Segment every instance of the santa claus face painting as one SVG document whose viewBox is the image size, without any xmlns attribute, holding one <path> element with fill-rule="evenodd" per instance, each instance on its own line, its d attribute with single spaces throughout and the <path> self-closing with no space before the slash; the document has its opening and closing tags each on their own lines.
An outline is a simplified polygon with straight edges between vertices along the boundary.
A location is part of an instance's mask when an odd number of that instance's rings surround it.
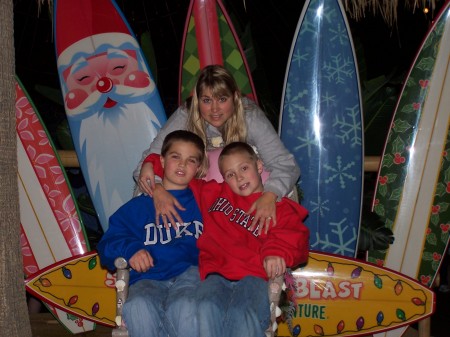
<svg viewBox="0 0 450 337">
<path fill-rule="evenodd" d="M 147 72 L 142 70 L 138 62 L 136 50 L 123 50 L 116 48 L 107 48 L 107 50 L 93 55 L 83 55 L 75 59 L 70 67 L 64 70 L 63 74 L 65 85 L 64 101 L 67 113 L 74 116 L 87 112 L 104 108 L 108 109 L 114 107 L 118 104 L 133 103 L 146 100 L 145 96 L 150 94 L 154 89 L 154 83 Z"/>
</svg>

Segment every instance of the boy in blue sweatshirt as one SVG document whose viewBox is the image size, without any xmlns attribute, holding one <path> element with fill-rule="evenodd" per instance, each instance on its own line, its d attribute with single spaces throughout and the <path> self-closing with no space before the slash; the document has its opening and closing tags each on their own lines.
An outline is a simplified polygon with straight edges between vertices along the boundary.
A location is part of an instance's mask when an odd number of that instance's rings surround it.
<svg viewBox="0 0 450 337">
<path fill-rule="evenodd" d="M 184 207 L 181 215 L 185 223 L 166 228 L 159 219 L 155 219 L 155 210 L 152 197 L 144 195 L 131 199 L 111 216 L 108 229 L 98 244 L 97 248 L 102 264 L 111 270 L 115 270 L 114 259 L 120 256 L 126 258 L 131 266 L 129 296 L 123 307 L 123 316 L 131 337 L 157 336 L 164 337 L 171 336 L 198 337 L 195 298 L 195 290 L 200 282 L 198 267 L 198 250 L 196 243 L 204 228 L 200 211 L 192 192 L 188 187 L 188 183 L 195 177 L 199 177 L 206 172 L 205 146 L 200 138 L 187 131 L 180 130 L 170 133 L 161 152 L 161 160 L 164 170 L 164 177 L 162 184 Z"/>
</svg>

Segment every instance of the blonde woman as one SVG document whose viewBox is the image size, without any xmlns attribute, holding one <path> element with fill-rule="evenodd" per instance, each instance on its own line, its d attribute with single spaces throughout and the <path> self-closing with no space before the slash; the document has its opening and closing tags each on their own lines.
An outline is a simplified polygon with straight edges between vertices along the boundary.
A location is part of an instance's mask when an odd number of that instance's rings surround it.
<svg viewBox="0 0 450 337">
<path fill-rule="evenodd" d="M 183 206 L 175 198 L 165 191 L 155 178 L 153 167 L 151 163 L 145 161 L 148 155 L 154 153 L 160 153 L 163 141 L 167 134 L 175 130 L 189 130 L 200 136 L 206 144 L 208 151 L 223 147 L 229 143 L 237 141 L 246 142 L 254 147 L 264 164 L 264 168 L 270 174 L 264 185 L 264 192 L 246 213 L 250 214 L 255 212 L 251 228 L 260 225 L 260 229 L 267 228 L 271 223 L 276 226 L 276 201 L 285 196 L 292 190 L 300 174 L 300 170 L 293 156 L 282 143 L 277 133 L 261 109 L 252 101 L 243 97 L 231 73 L 221 66 L 217 65 L 212 65 L 204 68 L 201 72 L 194 88 L 191 100 L 176 110 L 156 136 L 149 149 L 143 153 L 143 158 L 134 173 L 134 177 L 138 184 L 139 191 L 153 196 L 155 205 L 157 219 L 161 219 L 165 226 L 169 224 L 183 223 L 183 219 L 179 215 L 177 210 L 184 210 Z M 211 161 L 210 170 L 217 170 L 217 163 Z"/>
</svg>

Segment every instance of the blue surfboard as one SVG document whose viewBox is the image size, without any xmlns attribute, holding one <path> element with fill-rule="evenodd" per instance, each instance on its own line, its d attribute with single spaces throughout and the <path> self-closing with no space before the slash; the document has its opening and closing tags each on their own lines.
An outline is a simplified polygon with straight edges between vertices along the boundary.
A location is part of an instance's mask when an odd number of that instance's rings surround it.
<svg viewBox="0 0 450 337">
<path fill-rule="evenodd" d="M 88 189 L 103 229 L 107 230 L 109 217 L 121 206 L 132 197 L 134 184 L 132 173 L 140 159 L 142 152 L 147 149 L 166 119 L 162 103 L 155 83 L 139 45 L 123 15 L 114 0 L 55 0 L 54 5 L 55 42 L 58 71 L 64 100 L 65 108 L 75 148 Z"/>
<path fill-rule="evenodd" d="M 350 32 L 342 4 L 336 0 L 313 0 L 305 2 L 294 37 L 286 73 L 282 99 L 282 110 L 280 116 L 279 133 L 284 144 L 294 155 L 301 169 L 299 184 L 302 194 L 301 202 L 311 213 L 305 223 L 311 231 L 310 245 L 312 249 L 347 256 L 354 256 L 357 249 L 361 212 L 363 180 L 363 143 L 362 110 L 357 66 Z"/>
</svg>

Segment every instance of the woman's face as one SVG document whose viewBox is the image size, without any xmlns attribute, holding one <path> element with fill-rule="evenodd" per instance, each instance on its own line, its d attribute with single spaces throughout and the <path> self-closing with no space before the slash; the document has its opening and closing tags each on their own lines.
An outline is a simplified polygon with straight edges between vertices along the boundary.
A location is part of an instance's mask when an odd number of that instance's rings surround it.
<svg viewBox="0 0 450 337">
<path fill-rule="evenodd" d="M 202 91 L 202 95 L 199 97 L 199 108 L 201 117 L 207 122 L 213 126 L 217 128 L 221 128 L 225 123 L 234 113 L 235 108 L 234 103 L 233 96 L 227 96 L 213 97 L 209 87 Z"/>
</svg>

